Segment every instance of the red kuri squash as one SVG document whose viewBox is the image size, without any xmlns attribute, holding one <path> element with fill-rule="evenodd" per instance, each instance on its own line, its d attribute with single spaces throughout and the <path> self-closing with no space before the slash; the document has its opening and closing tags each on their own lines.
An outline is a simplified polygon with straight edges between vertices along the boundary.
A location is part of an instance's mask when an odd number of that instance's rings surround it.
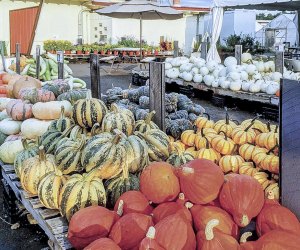
<svg viewBox="0 0 300 250">
<path fill-rule="evenodd" d="M 165 218 L 159 222 L 155 225 L 156 233 L 156 240 L 159 245 L 168 250 L 196 250 L 196 240 L 194 232 L 191 224 L 180 215 L 176 213 Z"/>
<path fill-rule="evenodd" d="M 105 208 L 100 206 L 92 206 L 80 210 L 76 213 L 72 217 L 69 225 L 68 238 L 73 247 L 77 249 L 81 249 L 87 246 L 94 241 L 101 238 L 108 236 L 112 226 L 118 218 L 116 213 Z"/>
<path fill-rule="evenodd" d="M 196 159 L 184 165 L 178 169 L 178 178 L 179 176 L 181 190 L 185 195 L 188 200 L 195 204 L 206 204 L 215 200 L 218 196 L 220 189 L 224 182 L 224 177 L 223 173 L 219 167 L 213 162 L 209 160 L 203 159 Z"/>
<path fill-rule="evenodd" d="M 123 215 L 130 213 L 141 213 L 143 214 L 150 215 L 154 207 L 150 206 L 149 202 L 143 194 L 139 191 L 127 191 L 120 196 L 116 203 L 113 210 L 117 211 L 120 203 L 122 200 L 123 204 Z"/>
<path fill-rule="evenodd" d="M 175 174 L 174 174 L 172 165 L 164 162 L 154 162 L 147 166 L 143 171 L 140 177 L 140 188 L 141 192 L 145 195 L 148 200 L 158 204 L 168 201 L 173 201 L 178 195 L 180 191 L 179 181 Z"/>
<path fill-rule="evenodd" d="M 121 249 L 115 242 L 108 238 L 101 238 L 97 240 L 96 240 L 90 244 L 88 246 L 83 249 L 85 250 L 121 250 Z"/>
<path fill-rule="evenodd" d="M 146 237 L 144 238 L 140 244 L 139 249 L 140 250 L 166 250 L 158 244 L 155 239 L 155 232 L 156 234 L 155 228 L 151 226 L 148 230 Z"/>
<path fill-rule="evenodd" d="M 111 239 L 123 250 L 127 250 L 138 247 L 140 243 L 145 237 L 149 227 L 154 225 L 153 224 L 151 216 L 146 215 L 137 213 L 130 213 L 123 216 L 115 223 L 110 232 L 109 237 Z"/>
<path fill-rule="evenodd" d="M 224 184 L 220 193 L 219 198 L 222 208 L 224 209 L 232 215 L 235 222 L 238 226 L 243 227 L 247 226 L 250 223 L 251 219 L 257 216 L 261 210 L 264 204 L 264 192 L 260 184 L 252 177 L 245 175 L 236 175 L 229 178 Z"/>
</svg>

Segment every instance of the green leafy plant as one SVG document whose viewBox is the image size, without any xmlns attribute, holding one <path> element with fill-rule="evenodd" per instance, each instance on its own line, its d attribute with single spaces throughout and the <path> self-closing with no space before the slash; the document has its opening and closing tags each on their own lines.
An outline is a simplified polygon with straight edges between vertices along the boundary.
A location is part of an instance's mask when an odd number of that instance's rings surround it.
<svg viewBox="0 0 300 250">
<path fill-rule="evenodd" d="M 101 46 L 97 44 L 92 44 L 91 46 L 91 50 L 94 51 L 100 51 Z"/>
<path fill-rule="evenodd" d="M 82 51 L 83 50 L 83 46 L 81 45 L 76 45 L 75 47 L 76 51 Z"/>
<path fill-rule="evenodd" d="M 49 51 L 57 50 L 57 44 L 55 40 L 47 40 L 43 42 L 43 46 L 44 50 Z"/>
<path fill-rule="evenodd" d="M 89 52 L 91 49 L 91 45 L 87 44 L 84 44 L 82 50 L 85 52 Z"/>
</svg>

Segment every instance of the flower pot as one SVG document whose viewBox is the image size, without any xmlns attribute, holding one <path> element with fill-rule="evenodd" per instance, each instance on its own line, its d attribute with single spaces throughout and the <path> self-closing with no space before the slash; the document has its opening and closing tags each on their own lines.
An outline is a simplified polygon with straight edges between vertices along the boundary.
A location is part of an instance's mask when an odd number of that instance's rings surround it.
<svg viewBox="0 0 300 250">
<path fill-rule="evenodd" d="M 107 51 L 108 56 L 109 55 L 112 55 L 112 52 L 111 51 Z"/>
<path fill-rule="evenodd" d="M 85 51 L 84 53 L 85 55 L 89 55 L 90 53 L 90 51 Z"/>
<path fill-rule="evenodd" d="M 156 49 L 154 52 L 154 55 L 158 55 L 159 53 L 158 49 L 157 51 Z"/>
<path fill-rule="evenodd" d="M 79 50 L 78 51 L 77 49 L 76 54 L 81 55 L 83 54 L 83 52 Z"/>
<path fill-rule="evenodd" d="M 94 50 L 93 52 L 94 54 L 98 54 L 99 51 L 98 50 Z"/>
<path fill-rule="evenodd" d="M 136 56 L 140 56 L 140 51 L 136 51 Z"/>
<path fill-rule="evenodd" d="M 148 56 L 149 55 L 152 55 L 152 51 L 150 50 L 151 51 L 147 51 Z"/>
<path fill-rule="evenodd" d="M 54 50 L 50 50 L 49 53 L 54 54 L 56 54 L 56 51 Z"/>
<path fill-rule="evenodd" d="M 114 51 L 114 56 L 118 56 L 118 51 Z"/>
<path fill-rule="evenodd" d="M 71 54 L 71 50 L 65 50 L 65 52 L 63 53 L 67 54 Z"/>
<path fill-rule="evenodd" d="M 122 54 L 124 56 L 128 55 L 127 54 L 127 52 L 123 51 Z"/>
<path fill-rule="evenodd" d="M 130 51 L 129 54 L 129 56 L 134 56 L 134 52 L 132 51 Z"/>
<path fill-rule="evenodd" d="M 103 50 L 101 51 L 100 52 L 101 55 L 105 55 L 106 53 L 107 52 Z"/>
<path fill-rule="evenodd" d="M 147 51 L 143 51 L 143 56 L 147 56 L 148 55 Z"/>
</svg>

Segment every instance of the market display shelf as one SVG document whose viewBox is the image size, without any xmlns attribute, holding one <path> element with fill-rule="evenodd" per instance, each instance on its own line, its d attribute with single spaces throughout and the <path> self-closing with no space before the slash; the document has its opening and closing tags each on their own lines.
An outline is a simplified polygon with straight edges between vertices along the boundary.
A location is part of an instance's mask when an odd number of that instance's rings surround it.
<svg viewBox="0 0 300 250">
<path fill-rule="evenodd" d="M 45 207 L 40 203 L 39 199 L 36 195 L 32 195 L 22 189 L 19 179 L 15 173 L 14 166 L 1 163 L 0 162 L 3 181 L 8 184 L 15 194 L 16 198 L 18 199 L 37 222 L 41 228 L 42 228 L 49 239 L 48 243 L 50 248 L 53 250 L 64 250 L 71 249 L 72 247 L 67 238 L 68 224 L 66 220 L 62 218 L 58 210 L 49 209 Z"/>
<path fill-rule="evenodd" d="M 227 89 L 211 87 L 201 83 L 202 84 L 191 82 L 185 82 L 184 80 L 178 79 L 171 79 L 166 77 L 166 83 L 172 84 L 176 84 L 180 86 L 191 86 L 195 89 L 197 89 L 203 91 L 211 91 L 216 95 L 225 96 L 243 100 L 246 100 L 261 103 L 270 105 L 279 107 L 279 98 L 273 95 L 269 95 L 264 93 L 253 93 L 241 91 L 232 91 Z"/>
</svg>

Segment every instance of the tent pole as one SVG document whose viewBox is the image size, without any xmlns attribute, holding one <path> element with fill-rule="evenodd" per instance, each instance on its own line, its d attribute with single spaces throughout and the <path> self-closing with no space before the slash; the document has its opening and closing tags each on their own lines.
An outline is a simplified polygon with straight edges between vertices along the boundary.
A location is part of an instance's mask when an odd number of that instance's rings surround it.
<svg viewBox="0 0 300 250">
<path fill-rule="evenodd" d="M 140 13 L 140 60 L 142 60 L 142 13 Z"/>
</svg>

